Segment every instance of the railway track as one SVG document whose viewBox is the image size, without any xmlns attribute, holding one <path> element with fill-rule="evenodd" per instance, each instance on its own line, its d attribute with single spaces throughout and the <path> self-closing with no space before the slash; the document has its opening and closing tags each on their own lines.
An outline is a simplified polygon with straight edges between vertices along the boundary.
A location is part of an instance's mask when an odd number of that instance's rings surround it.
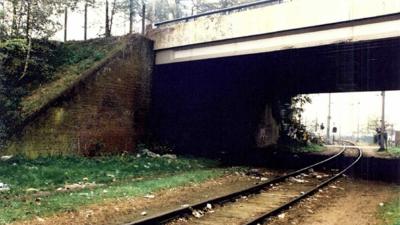
<svg viewBox="0 0 400 225">
<path fill-rule="evenodd" d="M 279 214 L 301 200 L 317 192 L 322 188 L 340 177 L 358 162 L 362 155 L 362 150 L 354 147 L 344 147 L 341 151 L 335 155 L 322 161 L 290 173 L 256 185 L 246 189 L 216 198 L 210 199 L 191 205 L 184 206 L 180 208 L 132 222 L 124 225 L 154 225 L 161 224 L 180 225 L 187 224 L 216 225 L 220 224 L 225 225 L 250 225 L 263 224 L 266 219 Z M 333 169 L 324 170 L 328 165 L 343 156 L 345 151 L 357 151 L 358 156 L 354 161 L 341 170 Z M 318 168 L 319 172 L 316 172 Z"/>
</svg>

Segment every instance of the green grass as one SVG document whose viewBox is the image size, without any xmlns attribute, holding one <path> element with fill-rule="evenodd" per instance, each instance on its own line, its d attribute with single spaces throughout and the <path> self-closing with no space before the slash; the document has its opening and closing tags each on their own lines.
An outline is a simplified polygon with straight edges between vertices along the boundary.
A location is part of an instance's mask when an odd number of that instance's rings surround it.
<svg viewBox="0 0 400 225">
<path fill-rule="evenodd" d="M 4 162 L 0 162 L 0 182 L 7 183 L 12 187 L 10 192 L 0 192 L 0 224 L 5 224 L 13 221 L 27 219 L 37 216 L 44 216 L 63 211 L 77 210 L 81 206 L 100 202 L 110 199 L 128 196 L 139 196 L 162 189 L 175 187 L 193 182 L 197 183 L 223 174 L 226 170 L 216 168 L 217 163 L 213 161 L 182 158 L 175 160 L 171 160 L 160 158 L 138 158 L 131 156 L 111 156 L 113 157 L 91 159 L 76 157 L 52 157 L 30 160 L 20 157 Z M 64 185 L 80 182 L 87 177 L 90 182 L 103 185 L 92 189 L 83 189 L 70 192 L 58 192 L 54 190 Z M 25 191 L 29 188 L 35 188 L 46 194 L 41 197 L 39 205 L 33 195 Z"/>
<path fill-rule="evenodd" d="M 379 215 L 386 225 L 400 225 L 400 196 L 396 196 L 398 197 L 386 204 L 382 207 L 381 208 L 379 212 Z"/>
<path fill-rule="evenodd" d="M 299 145 L 284 145 L 279 147 L 279 149 L 282 149 L 290 152 L 299 153 L 305 153 L 320 152 L 325 150 L 325 147 L 317 144 L 313 144 L 313 143 L 305 146 Z"/>
<path fill-rule="evenodd" d="M 322 146 L 317 144 L 309 144 L 309 145 L 302 147 L 300 147 L 298 151 L 301 152 L 320 152 L 326 149 Z"/>
<path fill-rule="evenodd" d="M 400 155 L 400 147 L 391 147 L 387 149 L 387 152 L 393 155 Z"/>
</svg>

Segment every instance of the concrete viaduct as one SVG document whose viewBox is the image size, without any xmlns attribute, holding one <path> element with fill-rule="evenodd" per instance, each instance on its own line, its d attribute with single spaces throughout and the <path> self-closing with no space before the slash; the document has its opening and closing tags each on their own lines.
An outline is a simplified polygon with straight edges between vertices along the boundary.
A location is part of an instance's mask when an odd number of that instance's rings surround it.
<svg viewBox="0 0 400 225">
<path fill-rule="evenodd" d="M 284 0 L 252 5 L 247 7 L 196 17 L 161 23 L 147 33 L 148 37 L 155 41 L 156 67 L 153 79 L 151 129 L 156 137 L 176 147 L 178 151 L 190 151 L 195 154 L 207 154 L 211 149 L 219 152 L 230 151 L 243 155 L 247 149 L 265 147 L 278 140 L 282 108 L 295 94 L 308 93 L 355 91 L 400 90 L 400 0 Z"/>
</svg>

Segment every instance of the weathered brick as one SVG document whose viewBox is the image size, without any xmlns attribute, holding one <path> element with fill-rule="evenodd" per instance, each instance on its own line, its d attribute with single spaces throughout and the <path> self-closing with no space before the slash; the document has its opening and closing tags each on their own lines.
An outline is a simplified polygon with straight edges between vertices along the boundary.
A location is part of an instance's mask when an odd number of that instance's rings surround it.
<svg viewBox="0 0 400 225">
<path fill-rule="evenodd" d="M 137 37 L 129 43 L 128 47 L 110 59 L 102 69 L 92 74 L 84 81 L 77 85 L 34 119 L 18 134 L 14 138 L 6 152 L 13 153 L 22 153 L 33 157 L 43 154 L 77 153 L 89 155 L 97 151 L 105 153 L 113 153 L 127 151 L 134 151 L 137 143 L 143 138 L 146 133 L 147 126 L 146 122 L 150 101 L 151 76 L 153 67 L 153 61 L 152 42 L 142 37 Z"/>
</svg>

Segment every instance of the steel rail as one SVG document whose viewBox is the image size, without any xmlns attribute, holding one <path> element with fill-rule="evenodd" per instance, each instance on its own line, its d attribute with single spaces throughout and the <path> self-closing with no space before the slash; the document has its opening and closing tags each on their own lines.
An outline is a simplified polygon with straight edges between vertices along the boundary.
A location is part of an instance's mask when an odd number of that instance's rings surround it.
<svg viewBox="0 0 400 225">
<path fill-rule="evenodd" d="M 276 3 L 280 3 L 283 1 L 281 0 L 260 0 L 262 1 L 251 2 L 253 3 L 248 3 L 230 7 L 210 11 L 202 13 L 201 13 L 191 16 L 184 17 L 176 19 L 168 20 L 160 22 L 155 23 L 154 25 L 156 26 L 160 26 L 165 24 L 178 22 L 183 21 L 188 21 L 188 20 L 197 18 L 210 15 L 215 14 L 226 12 L 243 9 L 245 8 L 266 4 Z"/>
<path fill-rule="evenodd" d="M 336 158 L 345 152 L 346 150 L 345 146 L 341 151 L 334 155 L 324 160 L 306 167 L 287 174 L 273 179 L 239 191 L 215 198 L 213 198 L 197 203 L 188 206 L 175 209 L 165 212 L 149 217 L 129 223 L 123 225 L 155 225 L 164 223 L 178 217 L 191 214 L 194 209 L 201 209 L 205 208 L 209 204 L 221 204 L 244 195 L 248 195 L 252 193 L 256 193 L 269 186 L 273 184 L 279 183 L 290 177 L 298 175 L 308 170 L 322 165 Z"/>
<path fill-rule="evenodd" d="M 252 225 L 261 224 L 268 218 L 276 215 L 280 213 L 281 211 L 289 209 L 290 207 L 291 206 L 303 199 L 313 194 L 325 186 L 339 178 L 341 176 L 357 163 L 361 158 L 362 156 L 362 150 L 359 148 L 351 147 L 349 148 L 354 148 L 358 150 L 359 153 L 357 159 L 339 173 L 321 183 L 317 186 L 311 190 L 299 196 L 287 203 L 271 211 L 266 213 L 251 221 L 243 225 Z M 345 150 L 347 149 L 346 147 Z"/>
</svg>

